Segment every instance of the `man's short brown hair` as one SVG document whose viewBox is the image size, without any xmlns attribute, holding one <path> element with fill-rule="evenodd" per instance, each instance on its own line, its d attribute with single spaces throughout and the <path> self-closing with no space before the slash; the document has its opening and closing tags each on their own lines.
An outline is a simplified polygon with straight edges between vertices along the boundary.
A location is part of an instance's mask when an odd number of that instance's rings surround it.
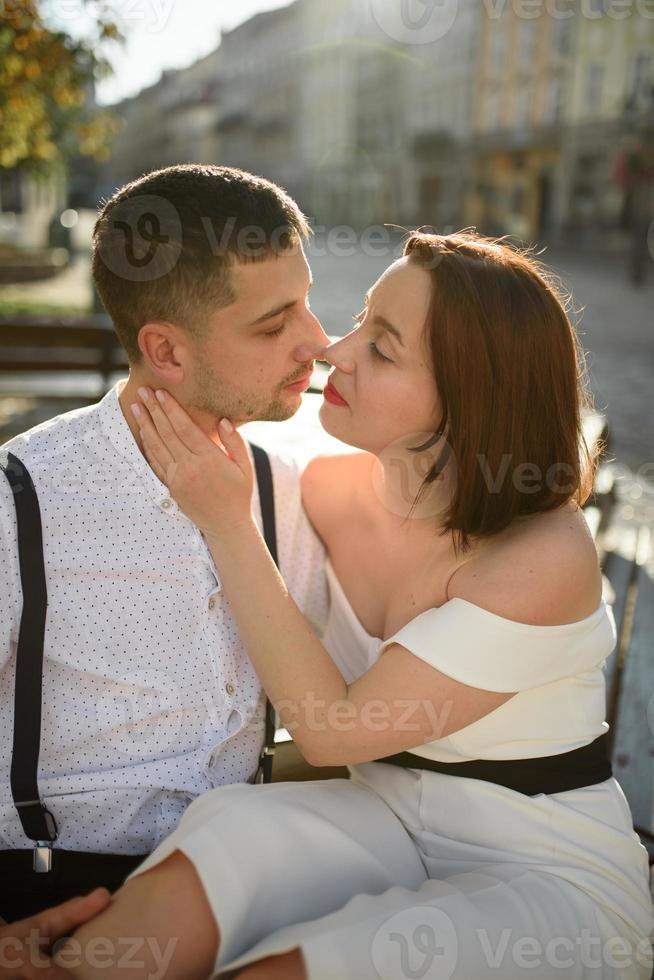
<svg viewBox="0 0 654 980">
<path fill-rule="evenodd" d="M 283 189 L 265 179 L 234 168 L 189 164 L 168 167 L 145 175 L 117 190 L 104 204 L 94 229 L 92 268 L 95 286 L 132 365 L 143 361 L 137 338 L 141 329 L 148 321 L 159 320 L 175 324 L 200 339 L 212 313 L 236 300 L 229 276 L 234 261 L 259 261 L 297 247 L 309 234 L 309 224 L 299 208 Z"/>
</svg>

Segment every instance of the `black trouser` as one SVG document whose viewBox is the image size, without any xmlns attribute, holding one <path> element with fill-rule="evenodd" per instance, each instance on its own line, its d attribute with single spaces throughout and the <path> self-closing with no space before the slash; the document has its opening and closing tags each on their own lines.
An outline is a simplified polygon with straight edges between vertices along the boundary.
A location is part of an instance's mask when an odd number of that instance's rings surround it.
<svg viewBox="0 0 654 980">
<path fill-rule="evenodd" d="M 77 852 L 52 849 L 52 871 L 45 873 L 33 872 L 33 848 L 28 849 L 0 851 L 0 917 L 9 922 L 15 922 L 74 897 L 86 894 L 98 887 L 104 887 L 113 893 L 121 886 L 125 878 L 144 860 L 147 855 L 120 855 Z"/>
</svg>

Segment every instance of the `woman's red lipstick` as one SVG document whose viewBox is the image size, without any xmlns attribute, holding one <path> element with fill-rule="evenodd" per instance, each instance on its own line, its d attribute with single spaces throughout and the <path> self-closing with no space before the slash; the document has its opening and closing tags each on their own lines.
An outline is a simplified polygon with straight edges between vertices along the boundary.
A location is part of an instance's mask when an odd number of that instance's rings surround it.
<svg viewBox="0 0 654 980">
<path fill-rule="evenodd" d="M 328 381 L 324 389 L 323 393 L 325 400 L 332 404 L 342 406 L 348 406 L 348 404 L 345 400 L 333 386 L 330 380 Z"/>
</svg>

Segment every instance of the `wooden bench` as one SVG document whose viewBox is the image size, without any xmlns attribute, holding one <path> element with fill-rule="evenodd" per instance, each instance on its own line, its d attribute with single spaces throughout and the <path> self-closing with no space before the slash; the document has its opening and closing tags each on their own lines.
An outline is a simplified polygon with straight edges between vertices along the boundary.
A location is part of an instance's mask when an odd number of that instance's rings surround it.
<svg viewBox="0 0 654 980">
<path fill-rule="evenodd" d="M 0 375 L 18 377 L 16 382 L 22 393 L 29 392 L 28 379 L 19 376 L 65 372 L 97 374 L 103 385 L 103 392 L 109 388 L 112 376 L 117 372 L 127 372 L 127 359 L 108 318 L 100 314 L 89 314 L 82 316 L 53 317 L 49 316 L 17 317 L 0 316 Z"/>
<path fill-rule="evenodd" d="M 644 524 L 623 525 L 618 521 L 615 508 L 598 535 L 597 543 L 613 606 L 618 636 L 616 648 L 606 663 L 607 714 L 613 771 L 629 802 L 636 830 L 648 850 L 650 865 L 654 865 L 654 542 L 651 527 Z"/>
</svg>

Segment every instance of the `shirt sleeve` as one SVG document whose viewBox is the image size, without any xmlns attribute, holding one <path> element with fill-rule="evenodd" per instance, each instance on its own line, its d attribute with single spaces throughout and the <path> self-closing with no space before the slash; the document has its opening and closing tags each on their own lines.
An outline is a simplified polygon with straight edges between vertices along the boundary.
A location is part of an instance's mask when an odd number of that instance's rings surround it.
<svg viewBox="0 0 654 980">
<path fill-rule="evenodd" d="M 0 671 L 4 670 L 16 647 L 22 606 L 22 592 L 18 556 L 17 527 L 13 493 L 5 474 L 0 472 Z"/>
<path fill-rule="evenodd" d="M 615 623 L 611 609 L 603 602 L 596 612 L 583 621 L 561 626 L 536 626 L 512 621 L 459 598 L 453 598 L 440 607 L 430 609 L 419 615 L 382 644 L 379 656 L 392 644 L 399 644 L 424 661 L 453 679 L 472 687 L 495 692 L 519 692 L 598 668 L 616 644 Z"/>
</svg>

